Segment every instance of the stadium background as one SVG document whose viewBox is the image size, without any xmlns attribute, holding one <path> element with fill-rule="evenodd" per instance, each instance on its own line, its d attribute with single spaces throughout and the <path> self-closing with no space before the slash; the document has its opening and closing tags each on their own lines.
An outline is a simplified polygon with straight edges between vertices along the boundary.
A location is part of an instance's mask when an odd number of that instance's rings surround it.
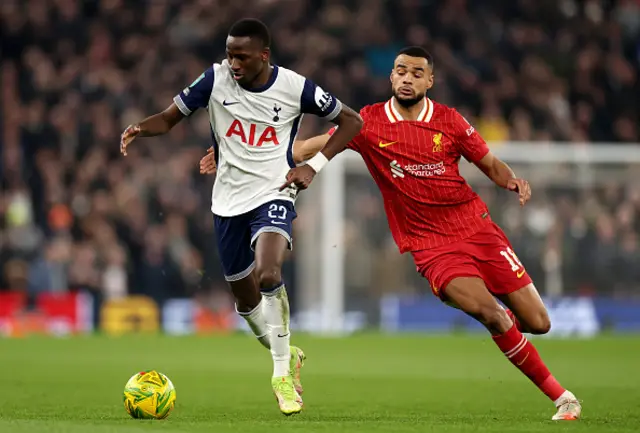
<svg viewBox="0 0 640 433">
<path fill-rule="evenodd" d="M 388 74 L 397 49 L 408 44 L 426 46 L 435 57 L 436 84 L 430 97 L 459 109 L 497 151 L 528 152 L 514 166 L 532 179 L 533 201 L 520 211 L 514 196 L 500 192 L 463 168 L 506 232 L 541 292 L 548 296 L 556 332 L 591 334 L 605 328 L 640 331 L 640 163 L 640 80 L 640 2 L 636 0 L 603 1 L 549 0 L 437 0 L 356 1 L 244 0 L 226 1 L 10 0 L 0 4 L 1 148 L 0 331 L 8 336 L 36 332 L 61 333 L 99 329 L 114 333 L 145 329 L 175 333 L 220 332 L 238 326 L 219 265 L 209 209 L 212 178 L 198 175 L 197 162 L 210 144 L 207 116 L 200 112 L 166 136 L 137 141 L 126 159 L 119 154 L 119 134 L 129 124 L 166 107 L 174 96 L 212 62 L 223 59 L 226 30 L 232 22 L 248 14 L 265 20 L 273 31 L 273 61 L 312 78 L 355 109 L 389 97 Z M 407 258 L 398 255 L 387 228 L 379 195 L 368 175 L 355 167 L 344 171 L 344 230 L 337 240 L 343 251 L 345 328 L 444 330 L 472 326 L 463 316 L 438 304 Z M 296 226 L 296 248 L 284 267 L 297 329 L 319 330 L 315 306 L 321 303 L 323 266 L 318 238 L 322 237 L 320 176 L 311 190 L 301 195 Z M 326 130 L 327 126 L 307 116 L 299 136 L 304 137 Z M 586 155 L 579 164 L 568 162 L 576 151 Z M 605 163 L 594 156 L 603 153 L 618 156 Z M 538 153 L 554 150 L 552 159 L 540 160 Z"/>
</svg>

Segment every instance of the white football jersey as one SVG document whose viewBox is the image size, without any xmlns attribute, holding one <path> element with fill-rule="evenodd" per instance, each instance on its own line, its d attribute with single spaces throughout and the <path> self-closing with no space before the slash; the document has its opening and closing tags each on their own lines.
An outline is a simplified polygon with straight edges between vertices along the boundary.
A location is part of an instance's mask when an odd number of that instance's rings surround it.
<svg viewBox="0 0 640 433">
<path fill-rule="evenodd" d="M 340 101 L 306 78 L 290 70 L 274 65 L 271 77 L 263 87 L 254 89 L 245 89 L 234 80 L 228 63 L 226 59 L 220 64 L 215 64 L 198 77 L 194 82 L 174 98 L 174 102 L 185 116 L 189 116 L 199 108 L 206 108 L 209 114 L 217 165 L 217 174 L 212 193 L 212 211 L 215 215 L 228 217 L 246 213 L 269 201 L 279 199 L 294 202 L 298 191 L 294 188 L 288 188 L 280 193 L 279 188 L 284 182 L 289 169 L 296 166 L 293 159 L 293 146 L 304 113 L 311 113 L 331 120 L 339 114 L 342 108 Z"/>
</svg>

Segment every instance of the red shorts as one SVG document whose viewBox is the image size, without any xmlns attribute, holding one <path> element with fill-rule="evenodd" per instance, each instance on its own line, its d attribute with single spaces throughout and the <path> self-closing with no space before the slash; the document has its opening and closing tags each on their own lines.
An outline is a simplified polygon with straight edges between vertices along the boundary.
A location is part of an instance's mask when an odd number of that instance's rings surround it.
<svg viewBox="0 0 640 433">
<path fill-rule="evenodd" d="M 504 232 L 493 222 L 467 239 L 427 250 L 415 251 L 412 254 L 419 273 L 429 280 L 434 294 L 442 299 L 447 286 L 455 277 L 476 277 L 482 279 L 491 293 L 495 295 L 503 295 L 511 293 L 531 283 L 531 279 L 515 254 L 509 241 Z"/>
</svg>

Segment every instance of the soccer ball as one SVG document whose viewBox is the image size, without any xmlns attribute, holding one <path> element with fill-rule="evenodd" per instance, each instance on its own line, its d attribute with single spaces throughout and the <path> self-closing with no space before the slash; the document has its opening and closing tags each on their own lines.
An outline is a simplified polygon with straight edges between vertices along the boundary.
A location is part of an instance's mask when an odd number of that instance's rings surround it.
<svg viewBox="0 0 640 433">
<path fill-rule="evenodd" d="M 174 407 L 176 398 L 176 394 L 174 386 L 167 376 L 154 370 L 138 373 L 132 376 L 126 384 L 124 390 L 124 406 L 131 417 L 138 419 L 164 419 L 170 414 Z"/>
</svg>

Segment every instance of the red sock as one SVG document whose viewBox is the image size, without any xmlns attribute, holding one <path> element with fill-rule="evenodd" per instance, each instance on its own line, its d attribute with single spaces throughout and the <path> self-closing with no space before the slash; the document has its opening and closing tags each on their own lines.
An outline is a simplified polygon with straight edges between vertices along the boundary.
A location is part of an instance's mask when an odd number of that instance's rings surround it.
<svg viewBox="0 0 640 433">
<path fill-rule="evenodd" d="M 501 335 L 493 336 L 493 340 L 509 360 L 523 373 L 546 395 L 554 402 L 566 391 L 552 375 L 540 357 L 536 349 L 516 327 L 515 323 L 508 331 Z"/>
<path fill-rule="evenodd" d="M 505 310 L 507 314 L 511 319 L 512 321 L 516 326 L 518 331 L 522 332 L 522 327 L 519 321 L 512 311 L 509 309 L 505 309 Z"/>
</svg>

